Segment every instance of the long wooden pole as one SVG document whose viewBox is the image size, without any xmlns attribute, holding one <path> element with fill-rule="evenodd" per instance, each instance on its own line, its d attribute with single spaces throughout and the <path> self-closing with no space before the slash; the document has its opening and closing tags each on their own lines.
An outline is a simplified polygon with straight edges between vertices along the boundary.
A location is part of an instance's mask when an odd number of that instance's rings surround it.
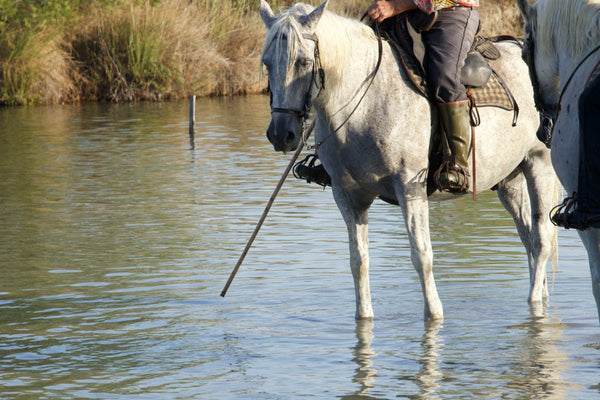
<svg viewBox="0 0 600 400">
<path fill-rule="evenodd" d="M 472 161 L 473 167 L 472 165 L 473 173 L 473 200 L 476 201 L 477 197 L 477 187 L 476 183 L 477 181 L 476 160 L 476 142 L 475 129 L 473 126 L 471 130 L 472 132 Z"/>
<path fill-rule="evenodd" d="M 259 231 L 272 205 L 284 182 L 298 157 L 303 149 L 303 142 L 301 142 L 285 170 L 270 198 L 248 242 L 232 272 L 220 295 L 224 297 L 235 276 L 251 246 Z"/>
</svg>

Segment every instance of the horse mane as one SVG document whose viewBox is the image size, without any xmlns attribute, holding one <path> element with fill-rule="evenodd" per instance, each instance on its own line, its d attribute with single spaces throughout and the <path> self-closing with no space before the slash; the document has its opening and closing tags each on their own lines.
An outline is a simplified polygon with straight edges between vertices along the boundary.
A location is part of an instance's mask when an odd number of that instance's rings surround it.
<svg viewBox="0 0 600 400">
<path fill-rule="evenodd" d="M 337 87 L 344 78 L 345 68 L 351 58 L 359 59 L 365 55 L 364 51 L 360 54 L 352 49 L 358 37 L 362 37 L 373 40 L 377 40 L 373 30 L 364 24 L 335 14 L 325 9 L 317 25 L 314 33 L 318 39 L 320 61 L 326 77 L 326 86 L 330 89 Z M 275 23 L 268 32 L 263 48 L 261 58 L 273 45 L 275 49 L 277 60 L 286 55 L 287 63 L 286 69 L 290 77 L 289 70 L 293 66 L 292 61 L 296 59 L 298 50 L 307 46 L 307 40 L 302 36 L 300 24 L 297 19 L 307 15 L 314 10 L 313 6 L 302 3 L 296 3 L 295 5 L 281 12 Z M 287 38 L 287 54 L 283 54 L 282 38 Z"/>
<path fill-rule="evenodd" d="M 592 46 L 600 43 L 600 0 L 538 0 L 534 5 L 537 17 L 538 39 L 541 53 L 547 56 L 553 56 L 556 51 L 569 54 L 574 61 L 579 61 Z M 540 42 L 539 38 L 548 38 Z"/>
</svg>

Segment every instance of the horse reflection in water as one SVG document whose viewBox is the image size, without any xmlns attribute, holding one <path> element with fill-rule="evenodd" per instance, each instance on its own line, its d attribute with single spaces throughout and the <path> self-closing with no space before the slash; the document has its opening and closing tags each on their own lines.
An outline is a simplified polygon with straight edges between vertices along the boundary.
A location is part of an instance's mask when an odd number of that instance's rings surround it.
<svg viewBox="0 0 600 400">
<path fill-rule="evenodd" d="M 432 272 L 433 259 L 429 227 L 427 186 L 428 154 L 431 144 L 432 130 L 437 130 L 437 114 L 434 106 L 410 86 L 408 79 L 399 69 L 396 57 L 389 44 L 384 42 L 380 53 L 378 40 L 372 29 L 360 22 L 341 17 L 325 10 L 327 1 L 316 8 L 305 4 L 298 4 L 275 16 L 267 3 L 261 0 L 260 13 L 268 31 L 261 59 L 268 72 L 272 118 L 267 134 L 276 151 L 288 152 L 303 145 L 303 117 L 311 106 L 315 113 L 315 139 L 319 145 L 317 154 L 331 178 L 333 195 L 348 228 L 351 270 L 354 278 L 357 319 L 373 317 L 369 282 L 368 225 L 368 209 L 378 196 L 396 201 L 401 206 L 411 246 L 411 259 L 419 277 L 423 293 L 425 320 L 443 319 L 443 310 Z M 521 48 L 513 43 L 498 43 L 502 56 L 494 66 L 513 92 L 520 107 L 520 118 L 517 126 L 512 127 L 512 113 L 496 108 L 482 109 L 477 148 L 477 187 L 484 189 L 495 187 L 502 203 L 512 216 L 528 255 L 530 278 L 529 303 L 541 303 L 547 295 L 546 264 L 551 254 L 555 229 L 546 217 L 551 207 L 556 179 L 550 164 L 549 151 L 535 136 L 538 120 L 526 65 L 521 58 Z M 440 198 L 455 195 L 437 193 Z"/>
<path fill-rule="evenodd" d="M 597 74 L 600 63 L 600 2 L 584 0 L 538 0 L 531 6 L 527 0 L 518 0 L 517 3 L 525 19 L 527 34 L 523 54 L 528 60 L 531 71 L 532 80 L 537 83 L 536 99 L 543 118 L 547 121 L 555 119 L 551 145 L 552 162 L 561 183 L 569 194 L 578 190 L 579 155 L 580 147 L 579 112 L 578 100 L 588 82 L 593 81 L 593 74 Z M 578 231 L 587 252 L 592 281 L 592 288 L 600 320 L 600 229 L 592 229 L 585 231 Z"/>
<path fill-rule="evenodd" d="M 353 381 L 361 385 L 361 389 L 354 394 L 356 395 L 365 395 L 369 390 L 373 388 L 374 381 L 377 373 L 377 370 L 372 367 L 372 359 L 376 354 L 372 348 L 373 334 L 373 319 L 362 319 L 357 321 L 355 332 L 357 340 L 357 344 L 354 349 L 353 354 L 354 355 L 353 360 L 358 366 L 355 373 Z"/>
<path fill-rule="evenodd" d="M 353 354 L 353 361 L 358 365 L 352 381 L 360 385 L 360 389 L 351 395 L 340 397 L 348 400 L 365 397 L 372 388 L 377 392 L 376 385 L 377 370 L 373 365 L 373 358 L 376 357 L 376 353 L 372 347 L 373 335 L 373 319 L 359 319 L 357 323 L 355 332 L 357 340 L 357 344 L 354 349 Z M 443 375 L 439 368 L 440 360 L 440 339 L 439 332 L 442 326 L 442 321 L 431 321 L 426 324 L 426 329 L 421 342 L 422 353 L 418 361 L 421 366 L 420 370 L 417 374 L 416 378 L 411 377 L 407 380 L 416 381 L 419 388 L 422 398 L 437 398 L 431 396 L 435 395 L 436 389 L 440 387 L 440 380 L 443 379 Z"/>
<path fill-rule="evenodd" d="M 566 384 L 565 379 L 562 375 L 572 364 L 568 356 L 560 347 L 560 342 L 566 340 L 563 334 L 564 326 L 559 319 L 551 315 L 532 315 L 531 319 L 518 326 L 512 326 L 511 329 L 519 329 L 524 332 L 516 346 L 518 355 L 509 369 L 514 374 L 508 386 L 522 389 L 522 398 L 535 399 L 533 398 L 556 399 L 574 398 L 566 393 L 568 389 L 577 389 Z"/>
<path fill-rule="evenodd" d="M 504 388 L 497 387 L 499 397 L 503 389 L 524 398 L 564 399 L 580 389 L 571 384 L 567 384 L 563 375 L 571 364 L 568 356 L 561 348 L 560 342 L 565 340 L 563 333 L 564 326 L 557 317 L 545 314 L 541 316 L 532 314 L 530 318 L 521 324 L 507 327 L 512 333 L 508 335 L 502 335 L 500 348 L 507 354 L 515 354 L 507 366 L 503 360 L 492 366 L 481 366 L 481 375 L 474 382 L 475 386 L 485 385 L 488 372 L 490 379 L 496 379 L 499 374 L 505 383 Z M 444 341 L 461 341 L 460 337 L 449 338 L 441 333 L 443 323 L 438 320 L 425 322 L 425 328 L 420 345 L 420 352 L 416 360 L 420 366 L 414 375 L 405 375 L 397 377 L 398 381 L 406 385 L 406 392 L 396 393 L 407 398 L 432 399 L 443 399 L 442 389 L 446 394 L 453 392 L 448 386 L 448 382 L 461 382 L 465 379 L 473 379 L 472 372 L 474 359 L 469 357 L 468 352 L 444 351 Z M 352 381 L 360 387 L 357 391 L 339 398 L 349 400 L 363 398 L 379 398 L 387 384 L 377 382 L 377 370 L 387 364 L 386 355 L 377 355 L 377 349 L 373 347 L 373 319 L 359 319 L 355 329 L 357 343 L 352 352 L 353 360 L 357 366 Z M 477 393 L 477 387 L 471 387 L 466 393 Z M 461 371 L 469 375 L 467 378 L 460 377 Z M 413 382 L 416 386 L 417 393 L 413 393 Z M 407 358 L 405 353 L 401 358 Z M 462 390 L 459 386 L 455 390 Z"/>
</svg>

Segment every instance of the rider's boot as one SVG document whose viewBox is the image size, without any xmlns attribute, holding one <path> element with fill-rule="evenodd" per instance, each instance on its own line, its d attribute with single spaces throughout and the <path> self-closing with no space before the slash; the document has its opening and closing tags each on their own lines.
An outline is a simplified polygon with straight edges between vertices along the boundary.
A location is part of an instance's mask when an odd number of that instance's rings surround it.
<svg viewBox="0 0 600 400">
<path fill-rule="evenodd" d="M 464 192 L 468 190 L 469 184 L 468 156 L 471 136 L 471 125 L 469 113 L 469 100 L 447 103 L 439 103 L 438 108 L 440 117 L 452 155 L 451 160 L 442 165 L 435 175 L 435 179 L 438 189 L 453 192 Z"/>
</svg>

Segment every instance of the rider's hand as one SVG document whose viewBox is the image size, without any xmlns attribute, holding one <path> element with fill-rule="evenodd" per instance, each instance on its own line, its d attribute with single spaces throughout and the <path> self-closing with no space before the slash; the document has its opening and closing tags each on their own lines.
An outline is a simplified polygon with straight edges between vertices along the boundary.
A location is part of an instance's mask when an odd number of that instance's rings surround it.
<svg viewBox="0 0 600 400">
<path fill-rule="evenodd" d="M 373 20 L 378 22 L 382 22 L 386 19 L 399 14 L 408 10 L 416 8 L 415 3 L 411 0 L 394 0 L 390 1 L 377 1 L 371 4 L 367 10 L 367 15 Z"/>
</svg>

